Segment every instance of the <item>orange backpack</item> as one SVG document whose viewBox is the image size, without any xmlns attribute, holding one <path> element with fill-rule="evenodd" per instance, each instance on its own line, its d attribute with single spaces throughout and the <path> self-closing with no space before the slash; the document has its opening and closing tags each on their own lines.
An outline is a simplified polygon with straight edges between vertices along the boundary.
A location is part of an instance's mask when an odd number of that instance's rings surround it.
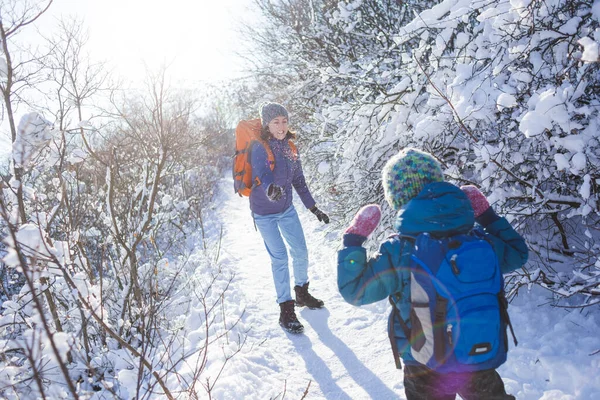
<svg viewBox="0 0 600 400">
<path fill-rule="evenodd" d="M 236 141 L 235 146 L 235 153 L 233 161 L 233 169 L 234 191 L 241 196 L 249 196 L 253 187 L 260 185 L 261 181 L 257 177 L 253 183 L 252 178 L 251 156 L 250 152 L 254 140 L 260 142 L 265 148 L 270 169 L 274 170 L 274 155 L 267 142 L 261 139 L 261 129 L 262 127 L 260 118 L 252 120 L 243 120 L 238 123 L 235 132 Z M 292 153 L 297 157 L 297 147 L 290 141 L 288 141 Z"/>
</svg>

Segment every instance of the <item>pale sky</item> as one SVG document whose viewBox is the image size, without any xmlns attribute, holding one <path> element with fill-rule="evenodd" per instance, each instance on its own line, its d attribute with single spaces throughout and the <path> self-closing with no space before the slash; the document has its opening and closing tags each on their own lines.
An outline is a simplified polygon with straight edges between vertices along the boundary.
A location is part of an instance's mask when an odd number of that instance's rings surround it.
<svg viewBox="0 0 600 400">
<path fill-rule="evenodd" d="M 76 16 L 82 20 L 89 33 L 88 52 L 93 60 L 106 62 L 115 73 L 133 84 L 142 81 L 148 70 L 157 71 L 161 65 L 169 65 L 167 72 L 171 81 L 193 83 L 200 81 L 223 80 L 237 75 L 242 64 L 233 53 L 242 46 L 236 30 L 240 20 L 249 20 L 251 13 L 251 0 L 55 0 L 50 8 L 37 22 L 36 26 L 29 27 L 19 36 L 19 40 L 34 41 L 39 38 L 38 30 L 46 36 L 51 36 L 61 17 Z M 10 138 L 3 125 L 0 137 L 0 160 L 10 153 Z M 21 108 L 17 114 L 17 124 L 21 114 L 29 111 Z"/>
<path fill-rule="evenodd" d="M 57 16 L 74 14 L 83 17 L 85 25 L 89 28 L 90 40 L 90 49 L 95 57 L 109 61 L 127 78 L 136 79 L 144 74 L 147 66 L 152 69 L 164 64 L 170 64 L 169 74 L 188 80 L 204 80 L 223 79 L 235 74 L 240 64 L 232 53 L 240 42 L 235 31 L 238 19 L 246 15 L 245 8 L 250 0 L 55 0 L 45 19 L 51 24 Z"/>
</svg>

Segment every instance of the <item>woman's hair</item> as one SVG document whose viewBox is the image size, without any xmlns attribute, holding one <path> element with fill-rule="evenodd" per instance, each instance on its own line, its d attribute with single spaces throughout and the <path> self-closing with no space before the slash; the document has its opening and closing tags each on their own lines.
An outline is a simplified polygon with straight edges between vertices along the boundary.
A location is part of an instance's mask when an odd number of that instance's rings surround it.
<svg viewBox="0 0 600 400">
<path fill-rule="evenodd" d="M 273 137 L 269 130 L 268 126 L 266 126 L 261 129 L 261 139 L 265 141 L 267 141 Z M 294 131 L 288 130 L 288 131 L 285 138 L 288 139 L 295 139 L 296 135 Z"/>
</svg>

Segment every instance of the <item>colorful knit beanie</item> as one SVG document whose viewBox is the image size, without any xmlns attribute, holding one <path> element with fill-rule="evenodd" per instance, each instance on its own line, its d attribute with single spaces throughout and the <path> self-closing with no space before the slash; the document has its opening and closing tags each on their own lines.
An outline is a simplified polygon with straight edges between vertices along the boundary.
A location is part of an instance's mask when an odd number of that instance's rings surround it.
<svg viewBox="0 0 600 400">
<path fill-rule="evenodd" d="M 262 125 L 263 129 L 276 117 L 282 116 L 289 120 L 288 112 L 283 105 L 276 103 L 268 102 L 261 105 L 260 109 L 260 113 Z"/>
<path fill-rule="evenodd" d="M 426 185 L 435 182 L 440 182 L 444 180 L 442 169 L 438 161 L 429 154 L 413 148 L 405 148 L 387 162 L 382 171 L 382 181 L 385 197 L 390 206 L 396 210 L 398 210 L 412 199 L 417 196 Z"/>
</svg>

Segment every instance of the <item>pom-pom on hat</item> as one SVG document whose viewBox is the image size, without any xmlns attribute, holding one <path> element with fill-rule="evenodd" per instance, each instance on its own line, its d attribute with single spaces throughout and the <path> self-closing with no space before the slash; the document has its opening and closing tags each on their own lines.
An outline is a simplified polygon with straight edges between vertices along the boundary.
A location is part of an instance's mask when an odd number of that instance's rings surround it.
<svg viewBox="0 0 600 400">
<path fill-rule="evenodd" d="M 412 199 L 417 196 L 426 185 L 435 182 L 440 182 L 444 180 L 442 169 L 440 164 L 434 157 L 429 154 L 413 148 L 405 148 L 387 162 L 382 171 L 382 181 L 385 197 L 390 206 L 396 210 L 401 208 Z"/>
<path fill-rule="evenodd" d="M 280 104 L 271 102 L 263 103 L 260 108 L 260 112 L 262 127 L 265 128 L 273 119 L 277 117 L 282 116 L 289 120 L 288 112 L 284 106 Z"/>
</svg>

